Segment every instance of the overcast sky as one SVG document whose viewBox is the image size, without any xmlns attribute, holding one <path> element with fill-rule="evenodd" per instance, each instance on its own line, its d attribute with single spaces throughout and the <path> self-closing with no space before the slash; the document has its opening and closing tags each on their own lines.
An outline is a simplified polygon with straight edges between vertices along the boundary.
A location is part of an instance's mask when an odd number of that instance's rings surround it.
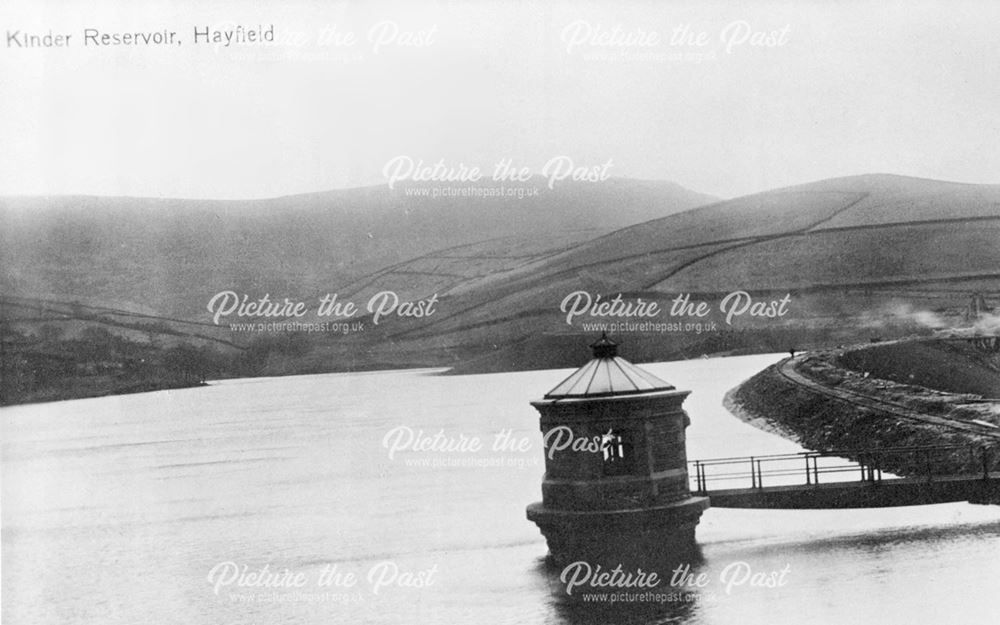
<svg viewBox="0 0 1000 625">
<path fill-rule="evenodd" d="M 84 194 L 217 198 L 255 198 L 382 183 L 385 163 L 398 155 L 490 170 L 502 158 L 539 172 L 549 159 L 565 154 L 582 167 L 612 162 L 611 175 L 673 181 L 697 191 L 728 197 L 835 176 L 880 172 L 971 182 L 1000 183 L 1000 2 L 799 2 L 660 3 L 582 2 L 368 3 L 281 2 L 145 3 L 3 3 L 0 31 L 72 33 L 71 48 L 40 49 L 0 48 L 0 194 Z M 228 24 L 273 24 L 279 43 L 266 47 L 193 45 L 193 28 Z M 174 30 L 181 46 L 83 47 L 83 28 L 106 32 Z M 674 30 L 685 25 L 692 34 L 705 33 L 703 45 L 670 45 Z M 747 27 L 770 35 L 772 48 L 739 41 Z M 340 45 L 318 45 L 323 28 L 334 28 Z M 601 39 L 618 27 L 621 38 Z M 376 50 L 371 38 L 389 40 Z M 424 46 L 399 46 L 406 39 Z"/>
</svg>

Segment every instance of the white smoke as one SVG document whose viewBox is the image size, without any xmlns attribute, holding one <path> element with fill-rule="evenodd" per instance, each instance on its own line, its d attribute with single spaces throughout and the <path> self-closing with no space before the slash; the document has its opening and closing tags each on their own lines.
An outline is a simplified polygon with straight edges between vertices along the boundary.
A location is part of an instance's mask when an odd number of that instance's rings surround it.
<svg viewBox="0 0 1000 625">
<path fill-rule="evenodd" d="M 917 308 L 906 302 L 894 302 L 874 311 L 866 311 L 857 318 L 862 327 L 877 329 L 889 326 L 914 325 L 936 331 L 951 328 L 954 324 L 939 314 L 931 311 Z"/>
<path fill-rule="evenodd" d="M 896 301 L 874 311 L 867 311 L 857 317 L 857 321 L 862 328 L 881 329 L 891 326 L 911 325 L 941 333 L 961 335 L 987 335 L 994 336 L 1000 334 L 1000 313 L 981 312 L 975 320 L 967 320 L 960 314 L 945 315 L 932 311 L 915 307 L 911 303 Z"/>
<path fill-rule="evenodd" d="M 981 313 L 978 319 L 976 319 L 972 326 L 972 330 L 977 334 L 982 334 L 995 335 L 1000 334 L 1000 314 L 988 313 Z"/>
<path fill-rule="evenodd" d="M 891 314 L 898 320 L 907 321 L 920 326 L 932 329 L 939 329 L 949 327 L 951 324 L 943 317 L 937 313 L 927 310 L 916 309 L 910 305 L 905 303 L 897 305 L 892 309 Z"/>
</svg>

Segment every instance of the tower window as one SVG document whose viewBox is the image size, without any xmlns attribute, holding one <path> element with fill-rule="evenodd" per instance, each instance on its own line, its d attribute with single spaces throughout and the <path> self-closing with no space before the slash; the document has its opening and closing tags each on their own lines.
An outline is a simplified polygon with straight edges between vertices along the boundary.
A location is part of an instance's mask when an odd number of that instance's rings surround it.
<svg viewBox="0 0 1000 625">
<path fill-rule="evenodd" d="M 627 432 L 611 429 L 602 436 L 601 445 L 605 475 L 622 475 L 634 473 L 636 463 L 631 443 L 628 439 Z"/>
</svg>

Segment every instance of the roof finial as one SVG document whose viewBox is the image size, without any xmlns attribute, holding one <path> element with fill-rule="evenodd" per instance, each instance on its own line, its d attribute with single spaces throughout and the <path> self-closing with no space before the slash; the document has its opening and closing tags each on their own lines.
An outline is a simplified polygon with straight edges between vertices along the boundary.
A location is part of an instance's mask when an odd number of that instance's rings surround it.
<svg viewBox="0 0 1000 625">
<path fill-rule="evenodd" d="M 602 332 L 601 338 L 589 346 L 592 348 L 594 358 L 613 358 L 617 356 L 617 344 L 608 338 L 606 332 Z"/>
<path fill-rule="evenodd" d="M 630 363 L 617 355 L 617 344 L 609 338 L 604 332 L 599 340 L 591 344 L 594 357 L 551 390 L 545 396 L 545 400 L 578 399 L 612 397 L 675 390 L 674 386 L 637 366 Z"/>
</svg>

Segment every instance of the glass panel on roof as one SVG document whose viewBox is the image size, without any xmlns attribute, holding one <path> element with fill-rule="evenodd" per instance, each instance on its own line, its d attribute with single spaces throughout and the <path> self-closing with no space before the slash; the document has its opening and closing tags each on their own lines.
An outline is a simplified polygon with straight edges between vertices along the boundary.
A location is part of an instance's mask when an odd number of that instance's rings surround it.
<svg viewBox="0 0 1000 625">
<path fill-rule="evenodd" d="M 592 360 L 571 375 L 545 395 L 546 398 L 560 398 L 598 396 L 644 392 L 659 390 L 669 390 L 675 387 L 619 357 L 613 358 L 600 358 Z"/>
</svg>

